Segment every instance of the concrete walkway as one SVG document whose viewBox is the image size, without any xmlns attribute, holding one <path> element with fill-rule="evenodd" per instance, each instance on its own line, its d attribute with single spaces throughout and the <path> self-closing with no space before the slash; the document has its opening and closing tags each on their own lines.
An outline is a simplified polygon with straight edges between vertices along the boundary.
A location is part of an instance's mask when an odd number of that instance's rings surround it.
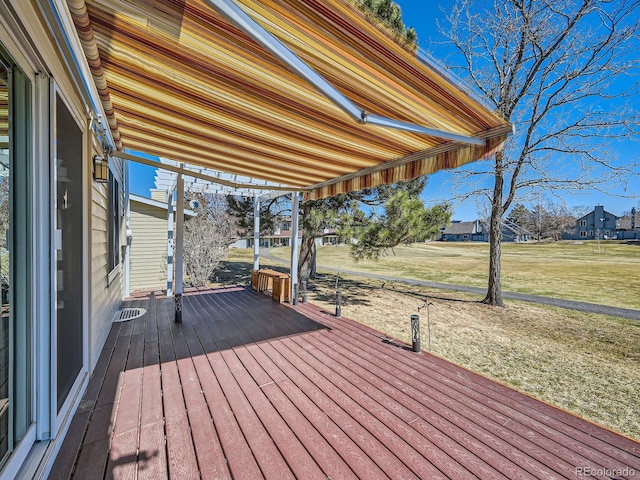
<svg viewBox="0 0 640 480">
<path fill-rule="evenodd" d="M 503 299 L 509 299 L 547 305 L 591 313 L 601 314 L 640 321 L 640 310 L 636 310 L 556 298 L 522 293 L 502 291 Z M 449 284 L 406 278 L 390 276 L 340 269 L 341 274 L 379 280 L 453 291 L 457 291 L 482 295 L 486 295 L 486 288 Z M 261 249 L 260 255 L 266 259 L 289 265 L 287 260 L 274 256 L 266 249 Z M 319 270 L 337 273 L 339 269 L 318 265 Z"/>
</svg>

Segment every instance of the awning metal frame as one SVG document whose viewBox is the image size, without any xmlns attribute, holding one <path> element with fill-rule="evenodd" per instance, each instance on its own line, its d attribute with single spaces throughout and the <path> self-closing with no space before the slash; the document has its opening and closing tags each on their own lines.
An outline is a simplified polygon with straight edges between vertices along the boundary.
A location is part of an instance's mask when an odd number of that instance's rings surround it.
<svg viewBox="0 0 640 480">
<path fill-rule="evenodd" d="M 316 88 L 321 93 L 356 120 L 362 123 L 397 129 L 469 144 L 482 146 L 486 145 L 486 141 L 481 138 L 430 128 L 369 113 L 357 106 L 290 50 L 254 20 L 231 0 L 204 0 L 210 7 L 222 15 L 231 23 L 280 60 L 292 70 Z"/>
<path fill-rule="evenodd" d="M 265 185 L 259 185 L 243 183 L 239 183 L 219 178 L 181 167 L 159 162 L 136 155 L 126 152 L 120 151 L 112 152 L 112 156 L 125 160 L 132 161 L 142 164 L 161 169 L 203 180 L 209 182 L 237 189 L 258 190 L 262 191 L 266 190 L 273 191 L 284 192 L 288 193 L 292 191 L 304 192 L 310 190 L 291 186 Z M 281 193 L 279 196 L 285 193 Z"/>
</svg>

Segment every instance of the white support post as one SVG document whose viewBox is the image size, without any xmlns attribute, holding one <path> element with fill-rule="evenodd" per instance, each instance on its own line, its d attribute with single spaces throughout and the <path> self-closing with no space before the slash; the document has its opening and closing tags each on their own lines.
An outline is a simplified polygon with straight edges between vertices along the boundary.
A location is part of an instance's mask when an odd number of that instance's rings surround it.
<svg viewBox="0 0 640 480">
<path fill-rule="evenodd" d="M 182 174 L 178 174 L 177 181 L 176 221 L 175 276 L 175 322 L 182 323 L 182 296 L 183 292 L 184 254 L 184 179 Z"/>
<path fill-rule="evenodd" d="M 254 244 L 254 263 L 253 270 L 259 270 L 260 266 L 259 249 L 260 233 L 260 202 L 257 195 L 254 198 L 254 230 L 253 234 Z"/>
<path fill-rule="evenodd" d="M 173 265 L 174 243 L 174 226 L 173 201 L 173 189 L 167 190 L 167 212 L 168 224 L 167 229 L 168 233 L 167 260 L 167 297 L 173 296 Z"/>
<path fill-rule="evenodd" d="M 299 216 L 299 196 L 298 192 L 292 192 L 292 207 L 291 230 L 291 264 L 290 268 L 291 282 L 291 303 L 296 306 L 298 302 L 298 255 L 299 257 L 298 248 L 298 238 Z"/>
</svg>

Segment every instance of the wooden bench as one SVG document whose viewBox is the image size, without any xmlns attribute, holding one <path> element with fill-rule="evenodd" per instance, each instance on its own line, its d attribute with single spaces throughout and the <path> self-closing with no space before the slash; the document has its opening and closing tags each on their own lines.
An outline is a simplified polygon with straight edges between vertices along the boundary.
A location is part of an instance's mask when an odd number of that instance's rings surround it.
<svg viewBox="0 0 640 480">
<path fill-rule="evenodd" d="M 290 301 L 290 275 L 285 273 L 269 269 L 262 269 L 258 270 L 253 270 L 251 276 L 251 288 L 259 292 L 271 289 L 272 291 L 272 299 L 279 302 Z"/>
</svg>

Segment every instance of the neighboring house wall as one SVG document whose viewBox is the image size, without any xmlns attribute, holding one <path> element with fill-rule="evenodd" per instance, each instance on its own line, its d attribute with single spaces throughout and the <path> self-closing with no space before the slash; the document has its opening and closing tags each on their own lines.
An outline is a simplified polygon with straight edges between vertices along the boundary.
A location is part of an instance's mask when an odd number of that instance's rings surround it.
<svg viewBox="0 0 640 480">
<path fill-rule="evenodd" d="M 605 210 L 601 205 L 595 207 L 593 211 L 580 218 L 576 222 L 575 233 L 569 237 L 576 239 L 589 240 L 598 239 L 607 239 L 613 237 L 617 226 L 618 217 Z"/>
<path fill-rule="evenodd" d="M 478 221 L 464 222 L 455 222 L 443 229 L 441 233 L 440 240 L 445 241 L 487 241 L 487 235 L 481 221 L 477 220 Z"/>
<path fill-rule="evenodd" d="M 635 207 L 631 209 L 629 214 L 619 218 L 616 231 L 615 232 L 615 238 L 621 240 L 640 240 L 640 213 Z"/>
<path fill-rule="evenodd" d="M 130 259 L 130 286 L 131 292 L 138 289 L 159 288 L 166 288 L 167 234 L 167 210 L 146 204 L 130 199 L 131 216 L 130 221 L 132 236 Z"/>
</svg>

